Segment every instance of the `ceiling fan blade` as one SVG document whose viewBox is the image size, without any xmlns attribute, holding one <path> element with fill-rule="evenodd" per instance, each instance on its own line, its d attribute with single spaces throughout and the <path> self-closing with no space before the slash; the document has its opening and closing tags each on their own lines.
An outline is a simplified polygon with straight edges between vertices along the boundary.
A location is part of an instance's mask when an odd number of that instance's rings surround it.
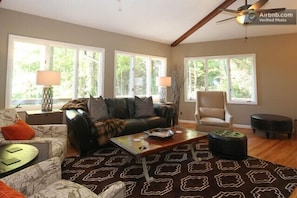
<svg viewBox="0 0 297 198">
<path fill-rule="evenodd" d="M 234 17 L 227 18 L 216 22 L 217 23 L 219 23 L 230 20 L 234 19 L 238 16 L 234 16 Z"/>
<path fill-rule="evenodd" d="M 259 9 L 255 11 L 258 13 L 272 13 L 281 12 L 286 10 L 286 8 L 275 8 L 271 9 Z"/>
<path fill-rule="evenodd" d="M 256 10 L 260 8 L 269 1 L 267 0 L 259 0 L 259 1 L 251 5 L 248 9 L 252 9 Z"/>
<path fill-rule="evenodd" d="M 240 13 L 240 11 L 229 9 L 221 9 L 219 10 L 223 11 L 236 14 Z"/>
</svg>

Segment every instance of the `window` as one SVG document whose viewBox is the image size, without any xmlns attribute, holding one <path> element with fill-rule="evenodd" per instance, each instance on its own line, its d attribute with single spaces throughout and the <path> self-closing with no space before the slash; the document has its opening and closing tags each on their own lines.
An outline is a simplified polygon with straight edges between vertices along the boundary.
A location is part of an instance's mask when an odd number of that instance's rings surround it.
<svg viewBox="0 0 297 198">
<path fill-rule="evenodd" d="M 209 57 L 185 58 L 185 93 L 186 101 L 196 101 L 196 91 L 204 91 L 202 90 L 211 91 L 226 91 L 229 104 L 230 103 L 247 104 L 257 104 L 256 75 L 255 54 L 245 54 L 243 55 L 222 56 L 218 57 Z"/>
<path fill-rule="evenodd" d="M 89 94 L 94 95 L 101 95 L 103 88 L 103 67 L 104 49 L 52 41 L 12 35 L 9 35 L 9 42 L 8 63 L 7 78 L 6 107 L 14 107 L 18 105 L 30 107 L 41 104 L 42 92 L 42 86 L 36 84 L 36 70 L 50 70 L 59 71 L 61 74 L 61 81 L 60 85 L 54 87 L 54 105 L 58 103 L 64 103 L 73 98 L 89 97 Z"/>
<path fill-rule="evenodd" d="M 156 78 L 159 76 L 166 76 L 166 58 L 147 56 L 149 55 L 140 55 L 131 53 L 123 52 L 116 52 L 115 55 L 115 97 L 122 97 L 145 96 L 153 96 L 155 99 L 159 97 L 159 92 L 158 87 L 156 84 Z"/>
</svg>

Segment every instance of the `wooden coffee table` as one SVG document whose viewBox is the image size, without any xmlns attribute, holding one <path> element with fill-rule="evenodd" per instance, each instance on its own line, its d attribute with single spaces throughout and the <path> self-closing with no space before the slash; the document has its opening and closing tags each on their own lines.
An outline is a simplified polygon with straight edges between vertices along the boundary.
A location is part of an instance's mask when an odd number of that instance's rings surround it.
<svg viewBox="0 0 297 198">
<path fill-rule="evenodd" d="M 197 157 L 193 146 L 194 142 L 196 142 L 202 139 L 206 139 L 208 134 L 208 133 L 193 130 L 179 127 L 175 127 L 170 129 L 175 133 L 172 137 L 164 139 L 158 139 L 149 137 L 144 132 L 135 134 L 117 137 L 111 138 L 111 142 L 129 153 L 136 157 L 141 157 L 143 170 L 144 175 L 147 182 L 150 182 L 154 180 L 154 178 L 150 177 L 148 173 L 147 165 L 146 160 L 146 156 L 168 150 L 172 148 L 180 145 L 187 144 L 191 143 L 191 151 L 193 158 L 197 161 L 201 161 Z"/>
</svg>

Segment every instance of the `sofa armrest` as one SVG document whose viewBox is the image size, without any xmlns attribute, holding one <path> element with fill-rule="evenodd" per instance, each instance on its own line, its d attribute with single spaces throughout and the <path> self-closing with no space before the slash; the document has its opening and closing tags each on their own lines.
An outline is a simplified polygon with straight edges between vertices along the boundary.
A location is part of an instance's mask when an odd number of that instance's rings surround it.
<svg viewBox="0 0 297 198">
<path fill-rule="evenodd" d="M 121 181 L 117 181 L 119 182 L 116 182 L 109 186 L 109 187 L 97 196 L 100 198 L 125 198 L 126 196 L 126 190 L 125 183 Z"/>
<path fill-rule="evenodd" d="M 69 138 L 71 144 L 79 151 L 81 156 L 87 155 L 86 154 L 90 151 L 94 150 L 98 147 L 97 136 L 97 130 L 95 134 L 95 128 L 89 124 L 92 124 L 90 119 L 88 119 L 87 115 L 82 112 L 80 114 L 78 111 L 74 110 L 66 110 L 66 121 L 68 129 L 68 140 Z"/>
<path fill-rule="evenodd" d="M 166 105 L 160 104 L 154 104 L 154 111 L 156 115 L 162 117 L 166 117 L 167 111 L 168 110 Z"/>
<path fill-rule="evenodd" d="M 38 137 L 56 137 L 67 138 L 67 125 L 65 124 L 53 124 L 49 125 L 30 125 L 33 129 L 35 132 L 35 136 Z"/>
<path fill-rule="evenodd" d="M 159 116 L 165 118 L 167 123 L 167 127 L 170 127 L 172 125 L 174 113 L 175 110 L 173 106 L 172 105 L 160 104 L 154 104 L 154 110 L 157 116 Z"/>
<path fill-rule="evenodd" d="M 61 179 L 61 163 L 59 158 L 58 157 L 54 157 L 54 158 L 49 159 L 21 170 L 17 172 L 3 178 L 1 180 L 8 185 L 18 191 L 27 196 L 30 196 L 35 193 L 45 188 L 49 185 Z"/>
</svg>

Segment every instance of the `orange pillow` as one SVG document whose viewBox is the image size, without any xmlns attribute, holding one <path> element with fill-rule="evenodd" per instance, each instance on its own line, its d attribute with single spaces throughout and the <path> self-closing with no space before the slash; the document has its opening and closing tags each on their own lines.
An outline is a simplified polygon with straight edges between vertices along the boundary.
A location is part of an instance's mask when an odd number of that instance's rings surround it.
<svg viewBox="0 0 297 198">
<path fill-rule="evenodd" d="M 5 182 L 0 181 L 0 198 L 25 198 L 25 196 L 19 192 L 10 187 L 4 183 Z"/>
<path fill-rule="evenodd" d="M 20 118 L 15 124 L 3 127 L 2 128 L 2 133 L 6 140 L 27 140 L 32 139 L 35 135 L 34 131 L 31 126 L 30 126 L 22 120 Z"/>
</svg>

